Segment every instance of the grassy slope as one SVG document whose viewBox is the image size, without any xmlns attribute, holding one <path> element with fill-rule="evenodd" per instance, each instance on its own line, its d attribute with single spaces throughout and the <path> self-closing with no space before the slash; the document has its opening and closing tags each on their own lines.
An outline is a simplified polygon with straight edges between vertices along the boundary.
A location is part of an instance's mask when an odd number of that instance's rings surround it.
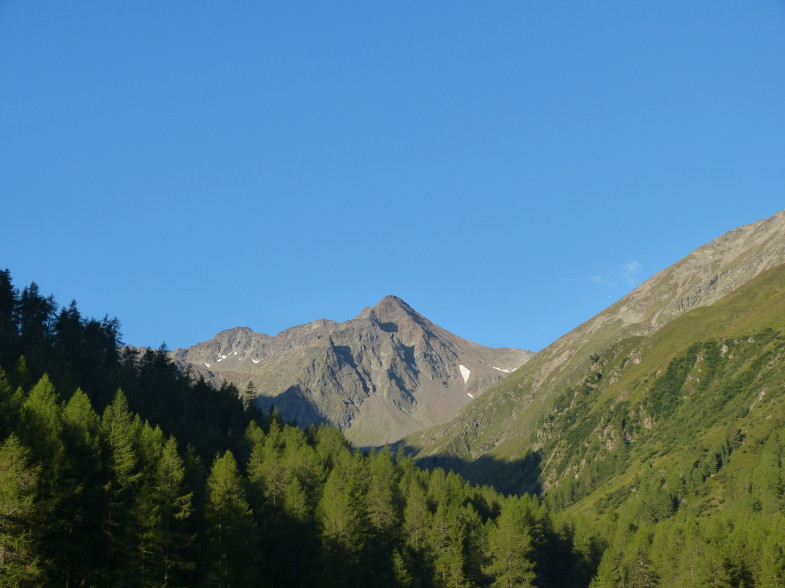
<svg viewBox="0 0 785 588">
<path fill-rule="evenodd" d="M 566 478 L 578 476 L 586 462 L 613 456 L 621 437 L 630 438 L 627 460 L 614 475 L 604 474 L 604 482 L 588 484 L 602 488 L 572 507 L 581 508 L 627 486 L 643 472 L 635 463 L 685 474 L 707 449 L 720 441 L 731 425 L 750 431 L 749 440 L 762 436 L 785 414 L 778 395 L 769 393 L 749 415 L 736 418 L 759 394 L 758 388 L 750 388 L 721 407 L 722 414 L 706 418 L 712 395 L 730 384 L 735 372 L 745 371 L 757 355 L 785 353 L 785 345 L 776 338 L 760 347 L 750 336 L 766 328 L 785 332 L 785 265 L 770 269 L 715 304 L 688 312 L 648 336 L 633 335 L 608 346 L 600 357 L 592 350 L 599 349 L 605 332 L 599 331 L 575 353 L 583 356 L 580 362 L 573 361 L 572 372 L 554 375 L 549 397 L 534 400 L 524 412 L 516 394 L 532 376 L 523 369 L 503 383 L 506 390 L 496 391 L 494 404 L 476 418 L 475 432 L 490 423 L 475 439 L 450 437 L 445 449 L 466 459 L 462 471 L 475 480 L 493 480 L 507 490 L 516 491 L 531 487 L 531 473 L 509 465 L 532 449 L 542 451 L 540 479 L 546 490 L 557 488 Z M 686 388 L 680 392 L 694 400 L 694 407 L 679 406 L 677 413 L 653 420 L 646 403 L 654 385 L 674 358 L 685 357 L 693 344 L 714 341 L 718 350 L 725 340 L 738 351 L 731 353 L 738 365 L 723 357 L 719 359 L 723 367 L 712 378 L 704 378 L 703 394 L 693 398 L 695 381 L 700 381 L 705 365 L 689 358 Z M 472 444 L 499 435 L 498 426 L 509 427 L 512 420 L 517 430 L 488 451 L 486 460 L 472 461 Z M 768 381 L 770 388 L 785 388 L 785 378 L 770 366 L 757 366 L 753 380 Z M 678 437 L 684 443 L 683 430 L 693 431 L 689 442 L 696 451 L 684 451 L 670 442 Z M 754 446 L 745 442 L 727 476 L 743 463 L 744 453 Z M 614 418 L 627 420 L 627 430 L 619 430 Z M 708 420 L 716 424 L 703 426 Z"/>
<path fill-rule="evenodd" d="M 651 429 L 640 431 L 630 444 L 628 465 L 623 472 L 600 483 L 569 509 L 575 511 L 595 512 L 608 497 L 633 487 L 642 478 L 654 472 L 665 477 L 688 476 L 692 468 L 732 430 L 742 431 L 744 442 L 732 455 L 726 467 L 706 481 L 702 503 L 708 502 L 720 508 L 749 472 L 761 443 L 776 428 L 785 424 L 785 356 L 785 265 L 768 271 L 712 306 L 697 309 L 672 322 L 640 345 L 640 364 L 626 362 L 621 370 L 621 353 L 604 367 L 619 372 L 619 379 L 600 390 L 595 403 L 594 413 L 605 409 L 622 399 L 633 406 L 644 406 L 651 401 L 652 389 L 658 377 L 662 377 L 671 361 L 686 356 L 691 346 L 706 342 L 732 346 L 713 371 L 699 358 L 691 364 L 686 380 L 678 389 L 677 409 L 652 423 Z M 546 472 L 556 484 L 565 479 L 564 473 Z M 777 334 L 768 341 L 765 329 L 772 329 Z M 588 461 L 599 453 L 579 458 Z M 573 462 L 568 468 L 577 469 Z"/>
<path fill-rule="evenodd" d="M 592 366 L 591 356 L 608 353 L 608 349 L 631 337 L 649 336 L 690 309 L 705 306 L 720 300 L 767 269 L 785 263 L 785 211 L 769 218 L 731 231 L 698 249 L 672 266 L 660 272 L 638 288 L 599 314 L 564 336 L 542 351 L 516 372 L 473 402 L 448 424 L 421 431 L 408 437 L 406 443 L 418 451 L 420 457 L 440 456 L 471 461 L 485 456 L 509 460 L 519 458 L 539 417 L 549 412 L 557 395 L 567 387 L 575 385 Z"/>
</svg>

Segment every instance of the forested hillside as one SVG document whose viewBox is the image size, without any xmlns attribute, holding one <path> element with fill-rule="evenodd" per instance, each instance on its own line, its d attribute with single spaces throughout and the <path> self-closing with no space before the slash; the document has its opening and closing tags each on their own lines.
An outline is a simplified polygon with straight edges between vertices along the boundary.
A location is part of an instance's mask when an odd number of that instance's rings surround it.
<svg viewBox="0 0 785 588">
<path fill-rule="evenodd" d="M 235 388 L 217 390 L 178 372 L 162 349 L 140 355 L 119 353 L 119 322 L 81 318 L 75 304 L 59 310 L 51 297 L 42 297 L 34 283 L 19 294 L 6 271 L 0 274 L 2 288 L 0 399 L 0 585 L 25 586 L 196 586 L 423 586 L 588 584 L 598 560 L 596 550 L 574 545 L 569 527 L 556 527 L 545 504 L 535 497 L 504 497 L 489 487 L 474 487 L 452 472 L 419 470 L 411 459 L 384 450 L 367 454 L 352 450 L 338 429 L 325 426 L 303 429 L 282 423 L 276 414 L 264 416 L 245 409 Z"/>
<path fill-rule="evenodd" d="M 785 360 L 785 266 L 767 271 L 718 303 L 684 314 L 650 337 L 630 337 L 588 357 L 589 368 L 560 393 L 528 434 L 518 438 L 514 455 L 463 463 L 448 459 L 442 464 L 468 475 L 475 485 L 432 460 L 424 470 L 402 452 L 385 449 L 368 453 L 353 450 L 339 430 L 326 426 L 298 427 L 253 410 L 232 385 L 216 389 L 179 371 L 163 348 L 141 354 L 122 349 L 118 321 L 83 318 L 74 303 L 61 310 L 34 285 L 16 291 L 7 271 L 0 274 L 0 586 L 137 586 L 780 586 L 785 584 Z"/>
<path fill-rule="evenodd" d="M 541 494 L 558 519 L 570 522 L 578 534 L 587 533 L 604 552 L 594 584 L 604 586 L 782 586 L 785 582 L 785 375 L 785 265 L 767 271 L 715 304 L 686 313 L 649 337 L 629 337 L 587 358 L 588 369 L 556 396 L 550 409 L 538 418 L 533 428 L 505 445 L 514 452 L 478 461 L 431 458 L 427 463 L 447 465 L 475 480 L 482 480 L 509 494 L 529 491 Z"/>
</svg>

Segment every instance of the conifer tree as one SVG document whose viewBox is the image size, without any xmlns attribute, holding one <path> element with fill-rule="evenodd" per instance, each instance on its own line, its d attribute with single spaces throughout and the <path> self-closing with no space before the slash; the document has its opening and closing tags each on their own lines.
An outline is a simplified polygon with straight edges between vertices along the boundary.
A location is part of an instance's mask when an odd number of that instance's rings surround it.
<svg viewBox="0 0 785 588">
<path fill-rule="evenodd" d="M 44 375 L 33 388 L 22 407 L 22 429 L 25 442 L 31 449 L 35 457 L 44 463 L 47 473 L 47 483 L 53 485 L 59 477 L 60 472 L 64 462 L 64 449 L 62 437 L 63 427 L 57 395 L 48 375 Z"/>
<path fill-rule="evenodd" d="M 781 586 L 785 585 L 785 517 L 778 512 L 773 518 L 771 531 L 763 541 L 760 551 L 760 559 L 759 566 L 760 570 L 758 577 L 760 585 L 767 586 Z"/>
<path fill-rule="evenodd" d="M 434 574 L 434 580 L 441 585 L 458 587 L 463 585 L 468 581 L 464 566 L 466 560 L 464 551 L 467 529 L 458 505 L 446 506 L 440 503 L 432 519 L 429 537 L 429 547 L 433 558 Z"/>
<path fill-rule="evenodd" d="M 240 473 L 233 454 L 228 450 L 221 456 L 215 458 L 207 483 L 208 489 L 206 509 L 208 561 L 207 570 L 211 580 L 221 587 L 232 586 L 241 586 L 248 582 L 248 574 L 252 563 L 251 552 L 252 541 L 255 534 L 253 520 Z"/>
<path fill-rule="evenodd" d="M 604 553 L 601 559 L 595 576 L 591 584 L 591 588 L 615 588 L 621 585 L 621 575 L 620 571 L 621 559 L 621 553 L 614 548 L 608 548 Z"/>
<path fill-rule="evenodd" d="M 518 499 L 511 498 L 504 503 L 501 513 L 493 525 L 488 538 L 488 554 L 491 561 L 485 572 L 495 579 L 493 585 L 498 587 L 531 586 L 534 579 L 534 565 L 530 558 L 532 554 L 532 541 L 526 523 L 525 515 Z"/>
<path fill-rule="evenodd" d="M 19 418 L 19 413 L 21 409 L 21 398 L 15 394 L 5 373 L 0 367 L 0 441 L 7 436 L 16 428 Z"/>
<path fill-rule="evenodd" d="M 150 585 L 165 585 L 182 583 L 184 577 L 183 573 L 193 569 L 195 563 L 189 560 L 188 548 L 192 539 L 190 527 L 188 523 L 192 513 L 192 503 L 193 491 L 187 491 L 185 483 L 185 468 L 184 463 L 178 452 L 176 440 L 172 436 L 165 442 L 157 463 L 153 479 L 142 489 L 137 498 L 136 514 L 140 531 L 140 558 L 145 577 Z"/>
<path fill-rule="evenodd" d="M 396 471 L 392 461 L 386 451 L 371 455 L 368 460 L 370 478 L 366 500 L 369 523 L 377 536 L 388 537 L 392 534 L 393 530 L 399 519 L 398 506 Z"/>
<path fill-rule="evenodd" d="M 105 535 L 108 540 L 107 550 L 108 560 L 107 570 L 111 577 L 110 582 L 120 581 L 125 576 L 126 570 L 135 569 L 137 552 L 131 507 L 142 478 L 138 456 L 135 449 L 136 427 L 132 416 L 128 409 L 127 401 L 122 391 L 118 390 L 113 401 L 103 412 L 101 427 L 109 447 L 109 462 L 110 476 L 105 488 L 107 502 L 103 522 Z"/>
<path fill-rule="evenodd" d="M 19 352 L 17 348 L 18 334 L 16 317 L 16 313 L 18 294 L 12 283 L 10 272 L 7 269 L 0 272 L 0 366 L 8 366 L 12 360 L 16 358 Z"/>
<path fill-rule="evenodd" d="M 428 507 L 425 492 L 417 480 L 411 480 L 406 498 L 406 505 L 404 509 L 404 517 L 403 528 L 407 543 L 416 551 L 424 550 L 427 540 L 427 534 L 430 527 L 430 520 L 431 516 Z"/>
<path fill-rule="evenodd" d="M 297 476 L 293 476 L 285 491 L 283 499 L 283 510 L 288 516 L 296 521 L 305 522 L 310 516 L 310 509 L 308 503 L 308 498 Z"/>
<path fill-rule="evenodd" d="M 249 381 L 242 395 L 242 401 L 243 409 L 246 410 L 248 409 L 255 398 L 256 398 L 257 394 L 256 388 L 253 381 Z"/>
<path fill-rule="evenodd" d="M 94 411 L 86 394 L 78 388 L 62 409 L 63 435 L 66 451 L 65 469 L 59 488 L 59 498 L 55 523 L 57 527 L 56 540 L 49 546 L 47 557 L 51 562 L 53 577 L 64 584 L 95 584 L 99 579 L 95 572 L 104 563 L 101 558 L 105 541 L 100 525 L 104 502 L 103 485 L 106 481 L 104 476 L 100 419 Z"/>
<path fill-rule="evenodd" d="M 41 576 L 41 570 L 32 537 L 33 523 L 36 516 L 36 507 L 35 498 L 39 472 L 38 468 L 31 466 L 29 451 L 23 447 L 18 438 L 12 434 L 0 446 L 0 583 L 9 586 L 33 585 Z"/>
<path fill-rule="evenodd" d="M 360 551 L 363 545 L 363 537 L 365 529 L 365 515 L 362 498 L 362 493 L 359 480 L 352 478 L 348 466 L 344 463 L 335 467 L 326 481 L 319 507 L 320 518 L 322 522 L 324 535 L 326 539 L 337 544 L 348 552 Z"/>
</svg>

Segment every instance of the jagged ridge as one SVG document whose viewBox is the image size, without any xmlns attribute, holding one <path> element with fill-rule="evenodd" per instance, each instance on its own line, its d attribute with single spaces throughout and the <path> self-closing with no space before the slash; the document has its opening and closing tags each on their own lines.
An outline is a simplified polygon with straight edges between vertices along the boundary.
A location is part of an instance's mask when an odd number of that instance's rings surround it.
<svg viewBox="0 0 785 588">
<path fill-rule="evenodd" d="M 448 421 L 464 406 L 533 356 L 530 351 L 491 348 L 467 341 L 432 323 L 398 297 L 388 295 L 372 308 L 366 308 L 354 319 L 341 323 L 323 319 L 287 329 L 273 337 L 242 328 L 229 329 L 202 343 L 172 352 L 173 359 L 199 376 L 218 383 L 225 380 L 244 390 L 251 383 L 259 395 L 256 401 L 264 410 L 275 404 L 284 417 L 305 425 L 314 422 L 329 422 L 339 426 L 356 445 L 379 445 L 397 440 L 413 431 Z"/>
</svg>

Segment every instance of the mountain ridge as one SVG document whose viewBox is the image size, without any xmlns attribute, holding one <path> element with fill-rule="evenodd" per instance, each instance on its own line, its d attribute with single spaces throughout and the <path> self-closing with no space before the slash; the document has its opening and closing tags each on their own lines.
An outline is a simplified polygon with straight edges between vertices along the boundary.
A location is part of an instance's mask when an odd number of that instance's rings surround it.
<svg viewBox="0 0 785 588">
<path fill-rule="evenodd" d="M 378 445 L 394 441 L 415 430 L 449 420 L 462 407 L 530 358 L 533 352 L 506 348 L 492 348 L 468 341 L 442 328 L 417 312 L 399 297 L 388 294 L 372 307 L 365 307 L 355 318 L 342 322 L 321 319 L 285 329 L 273 336 L 255 332 L 244 326 L 221 331 L 213 338 L 190 347 L 171 351 L 171 357 L 183 369 L 190 369 L 192 375 L 217 383 L 224 380 L 244 390 L 252 383 L 249 395 L 258 395 L 253 401 L 265 411 L 276 405 L 284 418 L 306 425 L 313 422 L 329 422 L 341 428 L 354 443 L 360 445 Z"/>
<path fill-rule="evenodd" d="M 592 357 L 618 342 L 631 337 L 644 337 L 658 330 L 687 311 L 716 302 L 767 269 L 785 263 L 785 210 L 766 219 L 736 228 L 707 243 L 658 273 L 615 303 L 550 344 L 508 379 L 494 387 L 449 423 L 415 433 L 405 440 L 421 457 L 440 455 L 474 460 L 488 454 L 504 459 L 513 459 L 521 453 L 538 416 L 545 413 L 559 391 L 575 383 L 590 366 Z"/>
</svg>

